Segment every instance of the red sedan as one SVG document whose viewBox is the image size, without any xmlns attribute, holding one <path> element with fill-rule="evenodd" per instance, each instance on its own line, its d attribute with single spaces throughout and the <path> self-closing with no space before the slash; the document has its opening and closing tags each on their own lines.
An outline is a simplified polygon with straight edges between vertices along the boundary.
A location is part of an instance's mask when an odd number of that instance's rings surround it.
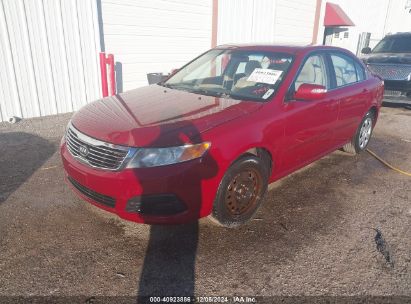
<svg viewBox="0 0 411 304">
<path fill-rule="evenodd" d="M 237 227 L 252 218 L 262 201 L 269 184 L 340 148 L 350 153 L 358 153 L 366 149 L 377 119 L 383 96 L 383 81 L 369 73 L 362 63 L 349 51 L 333 47 L 313 46 L 304 47 L 227 45 L 210 50 L 187 64 L 162 83 L 136 89 L 100 100 L 87 105 L 75 114 L 69 124 L 61 145 L 61 153 L 68 182 L 81 197 L 95 205 L 130 221 L 154 224 L 181 223 L 208 216 L 225 227 Z"/>
</svg>

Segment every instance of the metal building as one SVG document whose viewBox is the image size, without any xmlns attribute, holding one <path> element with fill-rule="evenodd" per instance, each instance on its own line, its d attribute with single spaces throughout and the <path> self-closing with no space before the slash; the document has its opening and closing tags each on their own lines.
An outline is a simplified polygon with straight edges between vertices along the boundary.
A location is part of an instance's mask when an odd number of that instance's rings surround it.
<svg viewBox="0 0 411 304">
<path fill-rule="evenodd" d="M 216 44 L 258 42 L 304 44 L 323 42 L 326 0 L 127 0 L 0 0 L 0 121 L 4 121 L 13 116 L 28 118 L 75 111 L 85 104 L 102 97 L 99 52 L 114 53 L 117 85 L 117 93 L 147 84 L 147 73 L 160 72 L 167 73 L 187 62 Z M 342 8 L 355 25 L 347 29 L 347 34 L 333 38 L 333 43 L 347 48 L 355 52 L 359 33 L 371 32 L 371 41 L 379 39 L 388 31 L 411 30 L 410 0 L 331 0 Z"/>
<path fill-rule="evenodd" d="M 259 42 L 273 43 L 308 44 L 316 41 L 318 16 L 316 16 L 316 12 L 321 8 L 318 0 L 296 0 L 292 1 L 286 0 L 238 0 L 234 1 L 230 0 L 220 0 L 218 7 L 218 44 L 230 43 Z"/>
<path fill-rule="evenodd" d="M 99 63 L 99 51 L 106 51 L 114 54 L 118 73 L 120 90 L 126 90 L 147 84 L 146 74 L 150 72 L 167 72 L 177 67 L 210 48 L 212 27 L 212 0 L 159 0 L 143 1 L 121 0 L 0 0 L 0 81 L 0 122 L 12 116 L 28 118 L 75 111 L 85 104 L 101 97 L 101 91 Z"/>
</svg>

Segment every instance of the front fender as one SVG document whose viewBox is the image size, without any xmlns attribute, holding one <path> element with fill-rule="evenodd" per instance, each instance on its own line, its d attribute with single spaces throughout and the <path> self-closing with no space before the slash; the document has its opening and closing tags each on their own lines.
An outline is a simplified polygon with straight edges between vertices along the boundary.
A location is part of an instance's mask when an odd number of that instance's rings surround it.
<svg viewBox="0 0 411 304">
<path fill-rule="evenodd" d="M 255 148 L 261 148 L 266 150 L 270 155 L 273 162 L 277 165 L 279 161 L 281 142 L 284 136 L 284 123 L 282 119 L 275 119 L 272 115 L 268 115 L 272 112 L 263 110 L 226 123 L 216 128 L 209 130 L 202 135 L 203 141 L 211 141 L 211 147 L 207 156 L 211 164 L 217 162 L 218 166 L 216 175 L 209 184 L 214 196 L 223 177 L 230 166 L 242 155 L 248 151 Z M 271 165 L 271 176 L 276 167 Z"/>
</svg>

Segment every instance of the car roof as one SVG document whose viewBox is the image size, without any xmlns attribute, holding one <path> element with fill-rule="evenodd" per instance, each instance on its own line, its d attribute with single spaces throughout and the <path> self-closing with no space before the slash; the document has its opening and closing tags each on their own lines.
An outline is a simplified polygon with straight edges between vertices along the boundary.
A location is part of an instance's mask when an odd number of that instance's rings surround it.
<svg viewBox="0 0 411 304">
<path fill-rule="evenodd" d="M 317 50 L 334 50 L 341 51 L 347 53 L 352 53 L 345 49 L 337 47 L 332 46 L 316 45 L 293 45 L 271 44 L 223 44 L 225 45 L 220 45 L 215 48 L 218 49 L 230 49 L 247 50 L 262 51 L 281 52 L 295 54 L 305 53 Z"/>
</svg>

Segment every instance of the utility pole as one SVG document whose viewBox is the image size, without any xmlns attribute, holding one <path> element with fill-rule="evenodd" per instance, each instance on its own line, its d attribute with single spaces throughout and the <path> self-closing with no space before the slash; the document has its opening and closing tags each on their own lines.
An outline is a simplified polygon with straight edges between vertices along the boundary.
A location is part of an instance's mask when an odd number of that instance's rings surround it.
<svg viewBox="0 0 411 304">
<path fill-rule="evenodd" d="M 388 0 L 388 2 L 386 14 L 384 23 L 383 32 L 383 36 L 387 35 L 386 34 L 386 28 L 388 17 L 390 11 L 391 5 L 391 0 Z"/>
</svg>

